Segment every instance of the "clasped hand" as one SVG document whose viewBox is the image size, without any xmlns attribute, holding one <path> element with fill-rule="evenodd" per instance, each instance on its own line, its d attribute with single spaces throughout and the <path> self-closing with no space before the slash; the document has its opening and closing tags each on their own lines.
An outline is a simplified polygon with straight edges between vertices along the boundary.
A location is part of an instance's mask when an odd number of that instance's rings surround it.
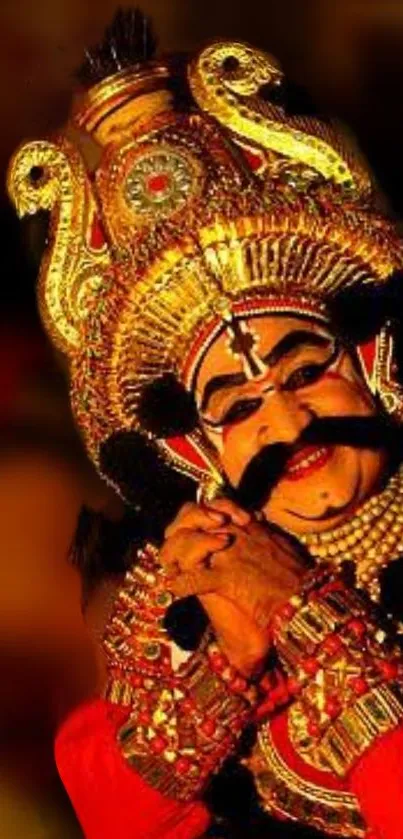
<svg viewBox="0 0 403 839">
<path fill-rule="evenodd" d="M 270 647 L 270 620 L 275 610 L 298 590 L 308 566 L 305 556 L 293 540 L 265 523 L 260 523 L 250 514 L 226 499 L 220 499 L 206 505 L 186 504 L 166 531 L 166 540 L 161 551 L 160 559 L 169 577 L 170 588 L 179 597 L 198 596 L 209 617 L 221 648 L 233 666 L 246 677 L 258 675 Z"/>
</svg>

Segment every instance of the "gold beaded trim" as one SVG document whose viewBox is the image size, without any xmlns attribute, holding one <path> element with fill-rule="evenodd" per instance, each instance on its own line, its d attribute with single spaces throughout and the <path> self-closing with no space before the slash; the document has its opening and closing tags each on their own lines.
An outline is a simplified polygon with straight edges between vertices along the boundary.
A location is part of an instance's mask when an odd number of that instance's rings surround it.
<svg viewBox="0 0 403 839">
<path fill-rule="evenodd" d="M 394 729 L 403 717 L 403 695 L 401 686 L 397 681 L 379 685 L 365 695 L 361 697 L 350 707 L 345 710 L 329 728 L 324 735 L 319 746 L 320 751 L 326 762 L 335 773 L 341 777 L 345 776 L 356 762 L 373 743 L 376 738 Z"/>
<path fill-rule="evenodd" d="M 362 838 L 366 830 L 364 821 L 359 811 L 358 801 L 355 796 L 347 792 L 330 790 L 303 779 L 288 767 L 279 753 L 274 743 L 269 723 L 261 728 L 256 746 L 252 757 L 246 760 L 245 764 L 253 773 L 263 808 L 271 815 L 281 815 L 286 818 L 308 824 L 331 835 Z"/>
</svg>

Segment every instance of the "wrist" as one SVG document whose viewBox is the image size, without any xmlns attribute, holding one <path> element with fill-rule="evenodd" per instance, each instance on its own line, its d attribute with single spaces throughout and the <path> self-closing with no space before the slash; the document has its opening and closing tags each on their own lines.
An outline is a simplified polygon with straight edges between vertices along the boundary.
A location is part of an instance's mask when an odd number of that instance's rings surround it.
<svg viewBox="0 0 403 839">
<path fill-rule="evenodd" d="M 251 718 L 257 694 L 254 686 L 234 670 L 215 644 L 211 642 L 193 656 L 170 678 L 151 686 L 144 692 L 138 694 L 127 723 L 120 729 L 118 736 L 123 755 L 149 783 L 165 795 L 184 801 L 190 800 L 201 792 L 211 774 L 219 769 L 224 760 L 231 754 L 243 730 Z"/>
<path fill-rule="evenodd" d="M 251 668 L 247 667 L 242 671 L 240 667 L 235 666 L 224 645 L 213 640 L 208 645 L 206 651 L 208 666 L 211 671 L 225 684 L 227 690 L 232 693 L 243 696 L 251 706 L 255 705 L 258 698 L 258 692 L 254 675 L 254 669 L 256 666 L 256 660 Z M 262 669 L 264 665 L 264 658 L 261 663 Z M 260 669 L 257 675 L 260 676 Z"/>
<path fill-rule="evenodd" d="M 245 649 L 239 649 L 239 643 L 234 647 L 223 639 L 218 637 L 219 648 L 225 656 L 229 663 L 239 675 L 252 682 L 256 682 L 264 673 L 266 661 L 272 643 L 268 641 L 263 644 L 259 644 L 254 647 L 248 647 Z"/>
</svg>

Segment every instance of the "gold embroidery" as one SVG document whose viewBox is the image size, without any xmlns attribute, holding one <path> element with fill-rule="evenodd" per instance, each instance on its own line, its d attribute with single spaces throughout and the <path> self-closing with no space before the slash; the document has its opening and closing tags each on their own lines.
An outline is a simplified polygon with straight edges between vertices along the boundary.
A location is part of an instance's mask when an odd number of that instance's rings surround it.
<svg viewBox="0 0 403 839">
<path fill-rule="evenodd" d="M 272 814 L 280 814 L 293 820 L 301 821 L 329 834 L 361 838 L 365 836 L 365 824 L 360 814 L 356 797 L 347 792 L 330 790 L 302 779 L 286 765 L 275 746 L 268 724 L 261 728 L 253 756 L 246 761 L 246 765 L 253 772 L 263 808 Z"/>
</svg>

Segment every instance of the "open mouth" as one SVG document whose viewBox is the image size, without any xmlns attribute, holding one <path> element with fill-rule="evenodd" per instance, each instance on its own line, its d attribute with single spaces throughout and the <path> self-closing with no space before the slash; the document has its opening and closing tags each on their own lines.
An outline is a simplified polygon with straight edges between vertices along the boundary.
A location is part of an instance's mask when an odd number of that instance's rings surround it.
<svg viewBox="0 0 403 839">
<path fill-rule="evenodd" d="M 288 460 L 282 477 L 286 480 L 295 481 L 305 478 L 323 467 L 331 458 L 333 451 L 333 447 L 327 446 L 316 446 L 310 445 L 302 448 Z"/>
</svg>

